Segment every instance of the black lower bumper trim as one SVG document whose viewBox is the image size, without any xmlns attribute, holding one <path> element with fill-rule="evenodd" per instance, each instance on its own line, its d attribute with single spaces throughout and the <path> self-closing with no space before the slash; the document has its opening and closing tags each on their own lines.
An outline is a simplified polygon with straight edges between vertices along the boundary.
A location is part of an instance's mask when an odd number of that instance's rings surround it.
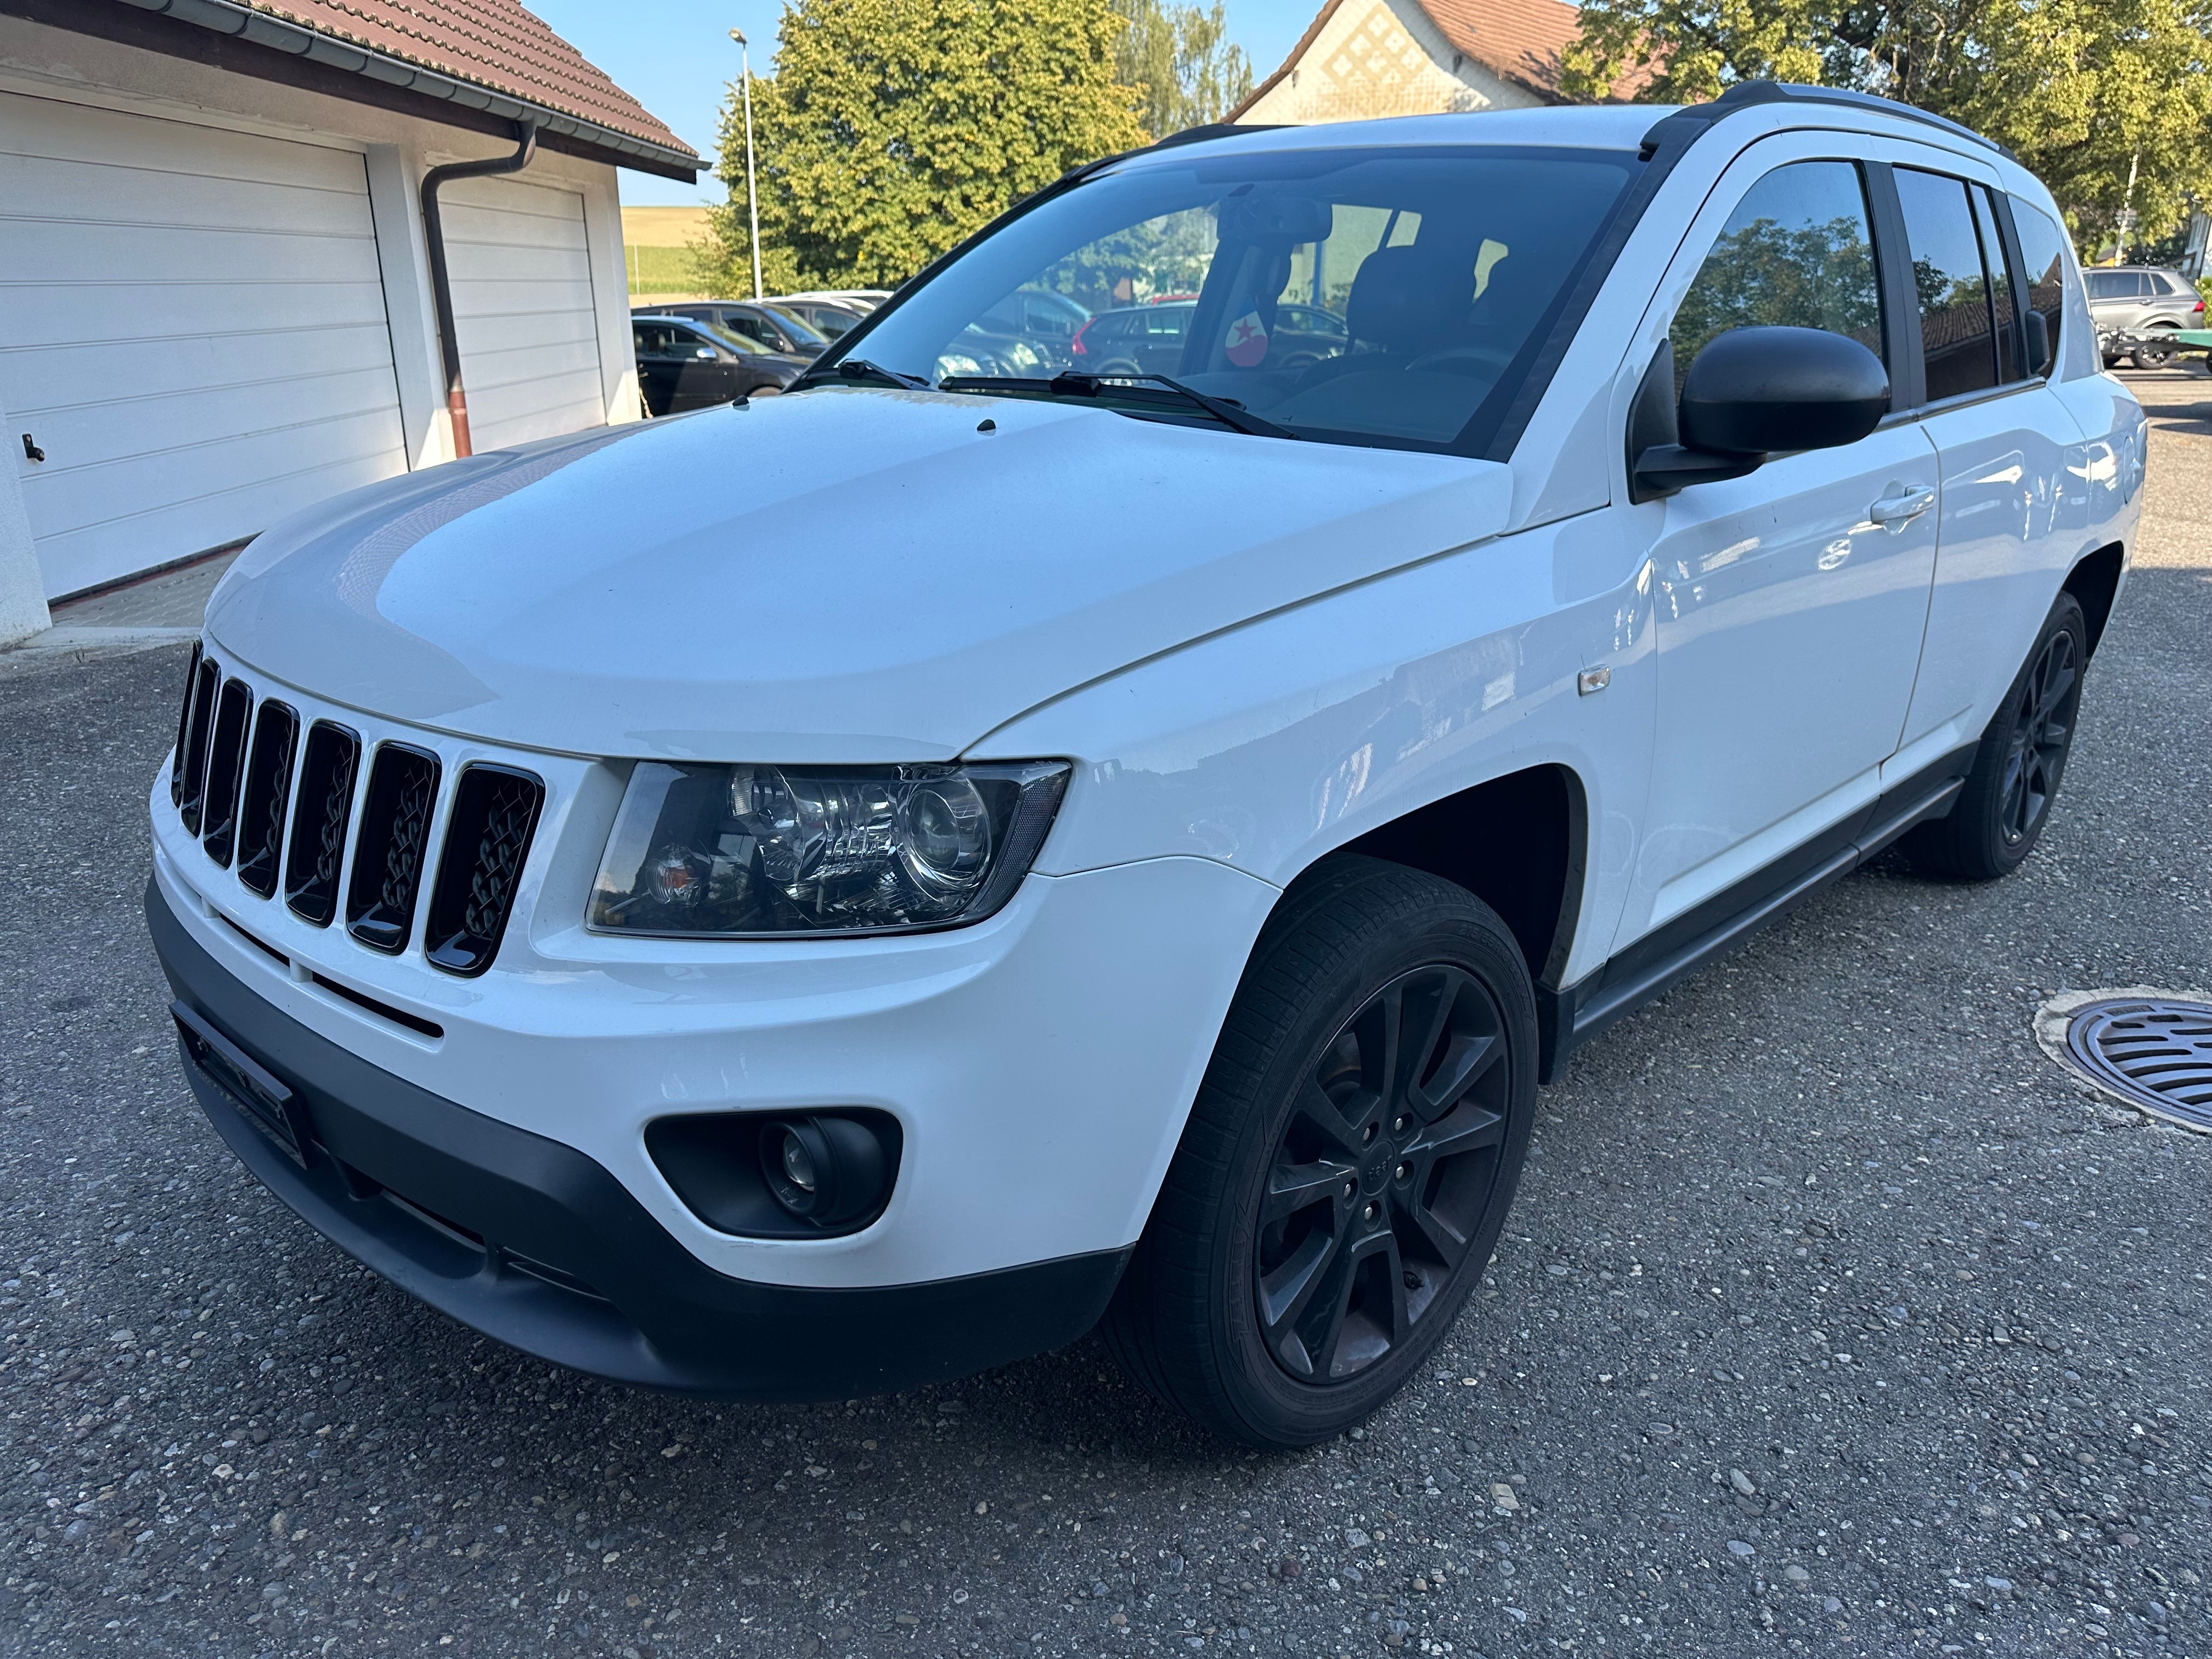
<svg viewBox="0 0 2212 1659">
<path fill-rule="evenodd" d="M 381 1070 L 295 1021 L 246 987 L 192 939 L 152 882 L 146 901 L 149 930 L 176 999 L 289 1091 L 310 1133 L 299 1164 L 241 1115 L 232 1089 L 182 1050 L 187 1079 L 210 1121 L 240 1161 L 304 1219 L 368 1267 L 473 1329 L 548 1361 L 624 1382 L 731 1398 L 794 1401 L 842 1399 L 945 1381 L 1041 1352 L 1082 1336 L 1105 1309 L 1128 1255 L 1125 1249 L 1053 1261 L 957 1279 L 890 1287 L 814 1289 L 747 1282 L 715 1272 L 683 1247 L 606 1169 L 576 1149 L 472 1111 Z"/>
</svg>

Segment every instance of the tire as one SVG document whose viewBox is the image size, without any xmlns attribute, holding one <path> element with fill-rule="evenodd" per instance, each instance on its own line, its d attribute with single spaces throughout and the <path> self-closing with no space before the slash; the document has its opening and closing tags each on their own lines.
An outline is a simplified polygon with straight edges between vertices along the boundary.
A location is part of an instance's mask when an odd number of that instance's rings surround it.
<svg viewBox="0 0 2212 1659">
<path fill-rule="evenodd" d="M 1966 880 L 1988 880 L 2008 875 L 2031 854 L 2050 818 L 2076 729 L 2083 674 L 2088 654 L 2086 622 L 2081 606 L 2071 593 L 2060 593 L 2022 667 L 1979 743 L 1971 770 L 1948 817 L 1916 827 L 1900 843 L 1915 863 L 1930 873 Z"/>
<path fill-rule="evenodd" d="M 2176 348 L 2172 343 L 2160 343 L 2138 347 L 2131 353 L 2131 361 L 2135 368 L 2144 370 L 2160 368 L 2171 362 L 2176 355 Z"/>
<path fill-rule="evenodd" d="M 1302 1447 L 1341 1432 L 1370 1415 L 1419 1371 L 1452 1324 L 1489 1260 L 1520 1178 L 1534 1112 L 1537 1024 L 1530 976 L 1514 939 L 1492 911 L 1461 887 L 1401 866 L 1350 855 L 1328 860 L 1287 894 L 1255 946 L 1155 1207 L 1100 1332 L 1134 1380 L 1215 1435 L 1263 1448 Z M 1412 1021 L 1425 1035 L 1413 1045 L 1393 1045 L 1389 1033 Z"/>
</svg>

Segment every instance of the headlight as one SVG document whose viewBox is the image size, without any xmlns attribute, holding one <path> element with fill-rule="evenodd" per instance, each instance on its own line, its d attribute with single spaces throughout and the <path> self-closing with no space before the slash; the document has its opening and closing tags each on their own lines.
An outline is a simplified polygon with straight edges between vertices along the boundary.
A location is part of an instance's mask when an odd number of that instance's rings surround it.
<svg viewBox="0 0 2212 1659">
<path fill-rule="evenodd" d="M 672 936 L 750 937 L 910 931 L 981 921 L 1005 904 L 1036 857 L 1066 787 L 1069 764 L 1059 761 L 835 769 L 641 763 L 635 768 L 593 888 L 589 921 L 592 929 Z"/>
</svg>

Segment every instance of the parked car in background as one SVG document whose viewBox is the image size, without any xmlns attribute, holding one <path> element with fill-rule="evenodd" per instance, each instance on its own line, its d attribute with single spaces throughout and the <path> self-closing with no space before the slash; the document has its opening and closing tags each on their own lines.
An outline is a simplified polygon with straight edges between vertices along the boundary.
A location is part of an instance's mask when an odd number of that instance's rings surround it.
<svg viewBox="0 0 2212 1659">
<path fill-rule="evenodd" d="M 836 290 L 809 290 L 783 297 L 811 301 L 826 301 L 865 313 L 876 308 L 891 297 L 891 291 L 875 289 L 853 289 Z"/>
<path fill-rule="evenodd" d="M 768 301 L 780 311 L 796 317 L 832 342 L 842 337 L 866 316 L 867 309 L 854 302 L 840 302 L 820 299 L 779 296 Z"/>
<path fill-rule="evenodd" d="M 1150 302 L 1102 312 L 1079 331 L 1069 343 L 1073 362 L 1086 372 L 1102 374 L 1179 374 L 1190 321 L 1198 307 L 1195 299 Z M 1250 361 L 1240 366 L 1297 373 L 1346 351 L 1351 337 L 1344 318 L 1316 306 L 1292 302 L 1278 304 L 1272 326 L 1261 323 L 1238 348 Z"/>
<path fill-rule="evenodd" d="M 2141 337 L 2204 327 L 2207 307 L 2193 284 L 2176 270 L 2152 266 L 2122 266 L 2092 269 L 2083 273 L 2090 312 L 2099 336 Z M 2106 368 L 2128 356 L 2142 368 L 2160 366 L 2173 356 L 2172 347 L 2154 343 L 2124 352 L 2104 349 Z"/>
<path fill-rule="evenodd" d="M 728 403 L 738 398 L 780 392 L 799 377 L 809 360 L 794 355 L 770 352 L 740 336 L 724 334 L 697 319 L 666 313 L 633 315 L 633 337 L 641 395 L 647 414 L 658 416 Z"/>
<path fill-rule="evenodd" d="M 737 335 L 769 351 L 811 360 L 827 348 L 832 337 L 815 329 L 805 319 L 769 302 L 705 301 L 673 304 L 654 307 L 654 314 L 681 316 L 712 325 L 723 335 Z"/>
</svg>

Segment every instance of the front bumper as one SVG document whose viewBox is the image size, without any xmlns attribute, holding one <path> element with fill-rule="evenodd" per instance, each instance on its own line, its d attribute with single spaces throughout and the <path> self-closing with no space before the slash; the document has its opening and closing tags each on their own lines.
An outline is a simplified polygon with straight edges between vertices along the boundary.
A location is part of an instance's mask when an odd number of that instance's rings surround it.
<svg viewBox="0 0 2212 1659">
<path fill-rule="evenodd" d="M 312 1128 L 301 1164 L 243 1116 L 222 1083 L 185 1051 L 186 1078 L 210 1122 L 240 1161 L 295 1212 L 365 1265 L 473 1329 L 555 1364 L 626 1382 L 763 1401 L 839 1399 L 946 1380 L 1047 1350 L 1081 1336 L 1104 1310 L 1128 1253 L 1119 1249 L 935 1282 L 860 1288 L 805 1288 L 746 1281 L 716 1272 L 681 1245 L 605 1167 L 578 1150 L 456 1104 L 382 1070 L 286 1016 L 215 960 L 186 931 L 158 888 L 149 884 L 148 926 L 176 999 L 295 1092 Z"/>
</svg>

